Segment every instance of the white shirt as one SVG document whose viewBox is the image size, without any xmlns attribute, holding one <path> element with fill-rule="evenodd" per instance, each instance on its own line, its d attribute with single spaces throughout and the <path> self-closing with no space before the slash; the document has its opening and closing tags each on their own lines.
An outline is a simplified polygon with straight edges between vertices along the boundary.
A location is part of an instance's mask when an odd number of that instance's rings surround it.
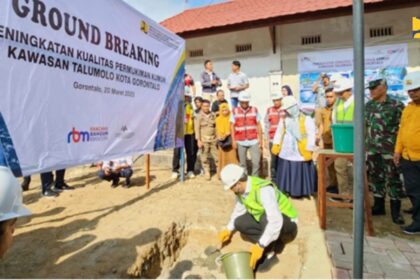
<svg viewBox="0 0 420 280">
<path fill-rule="evenodd" d="M 268 186 L 260 189 L 261 198 L 261 202 L 265 212 L 268 222 L 263 234 L 260 238 L 259 243 L 261 246 L 266 247 L 271 243 L 279 238 L 283 223 L 283 217 L 278 204 L 273 187 Z M 226 228 L 231 231 L 235 230 L 234 221 L 240 216 L 244 215 L 247 211 L 245 206 L 240 202 L 239 198 L 237 198 L 236 204 L 231 216 L 230 220 Z M 248 195 L 251 189 L 250 179 L 248 179 L 245 193 L 241 196 L 245 199 Z"/>
<path fill-rule="evenodd" d="M 116 170 L 118 167 L 127 165 L 131 167 L 133 164 L 132 157 L 126 157 L 122 158 L 115 159 L 108 161 L 104 161 L 102 167 L 103 169 L 108 168 L 109 168 L 112 170 Z"/>
<path fill-rule="evenodd" d="M 283 140 L 281 150 L 279 156 L 280 158 L 285 159 L 291 161 L 304 161 L 304 159 L 300 153 L 298 147 L 298 143 L 295 137 L 292 136 L 290 132 L 286 130 Z M 316 128 L 314 120 L 309 116 L 305 116 L 305 128 L 307 136 L 307 142 L 306 151 L 314 151 L 315 147 L 316 135 Z M 276 131 L 275 135 L 273 139 L 273 144 L 280 144 L 282 135 L 283 132 L 284 122 L 280 122 Z"/>
</svg>

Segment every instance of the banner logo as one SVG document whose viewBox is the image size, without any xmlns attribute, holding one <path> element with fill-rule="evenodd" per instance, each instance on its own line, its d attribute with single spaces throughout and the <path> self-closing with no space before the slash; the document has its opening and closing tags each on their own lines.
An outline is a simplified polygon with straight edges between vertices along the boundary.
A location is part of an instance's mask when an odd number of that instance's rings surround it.
<svg viewBox="0 0 420 280">
<path fill-rule="evenodd" d="M 104 141 L 108 139 L 108 128 L 106 127 L 91 127 L 89 131 L 80 131 L 73 127 L 71 131 L 67 134 L 67 143 L 69 144 L 74 143 L 95 142 Z"/>
<path fill-rule="evenodd" d="M 414 17 L 412 19 L 412 30 L 413 38 L 416 39 L 420 39 L 420 18 Z"/>
<path fill-rule="evenodd" d="M 140 26 L 140 30 L 146 34 L 149 32 L 149 25 L 143 20 L 142 19 Z"/>
</svg>

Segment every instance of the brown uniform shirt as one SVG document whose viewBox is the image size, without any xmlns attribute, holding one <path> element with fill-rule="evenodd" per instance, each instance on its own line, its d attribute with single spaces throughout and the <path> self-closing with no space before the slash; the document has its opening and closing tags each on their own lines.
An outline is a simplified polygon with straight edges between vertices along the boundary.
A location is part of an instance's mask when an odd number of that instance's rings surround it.
<svg viewBox="0 0 420 280">
<path fill-rule="evenodd" d="M 200 111 L 200 112 L 196 118 L 195 121 L 194 125 L 196 137 L 197 140 L 201 140 L 203 142 L 212 142 L 216 141 L 215 121 L 216 117 L 213 113 L 205 114 L 204 112 Z"/>
<path fill-rule="evenodd" d="M 324 144 L 331 145 L 332 143 L 332 134 L 331 130 L 332 116 L 333 106 L 329 107 L 331 108 L 327 107 L 322 108 L 319 110 L 319 114 L 316 114 L 316 124 L 318 128 L 322 123 L 323 128 L 322 139 Z"/>
</svg>

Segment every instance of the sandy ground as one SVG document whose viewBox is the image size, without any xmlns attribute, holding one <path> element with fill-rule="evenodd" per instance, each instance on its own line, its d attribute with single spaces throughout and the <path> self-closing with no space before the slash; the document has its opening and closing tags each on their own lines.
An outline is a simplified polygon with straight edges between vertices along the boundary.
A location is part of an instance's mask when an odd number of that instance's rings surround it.
<svg viewBox="0 0 420 280">
<path fill-rule="evenodd" d="M 145 276 L 144 271 L 149 269 L 149 275 L 176 278 L 220 278 L 224 275 L 204 253 L 208 246 L 217 245 L 217 233 L 227 222 L 235 200 L 231 193 L 225 193 L 217 179 L 210 182 L 198 178 L 181 183 L 170 179 L 170 170 L 166 168 L 152 168 L 152 190 L 146 191 L 142 165 L 136 165 L 133 186 L 129 189 L 111 189 L 110 184 L 96 179 L 96 168 L 82 167 L 68 170 L 66 177 L 69 184 L 76 187 L 75 191 L 65 192 L 57 199 L 46 199 L 40 197 L 39 176 L 34 176 L 30 191 L 24 193 L 24 201 L 33 212 L 33 217 L 19 220 L 13 246 L 0 264 L 0 278 L 121 278 Z M 331 278 L 331 262 L 327 254 L 324 233 L 319 229 L 314 200 L 299 200 L 294 202 L 300 213 L 298 238 L 286 248 L 278 258 L 278 262 L 269 272 L 257 274 L 257 278 Z M 251 244 L 244 242 L 237 234 L 231 244 L 223 249 L 223 252 L 248 250 Z M 155 271 L 151 275 L 150 262 L 155 263 Z M 176 240 L 172 240 L 172 231 L 178 236 Z M 145 264 L 146 258 L 150 263 Z M 163 248 L 163 252 L 156 252 Z"/>
</svg>

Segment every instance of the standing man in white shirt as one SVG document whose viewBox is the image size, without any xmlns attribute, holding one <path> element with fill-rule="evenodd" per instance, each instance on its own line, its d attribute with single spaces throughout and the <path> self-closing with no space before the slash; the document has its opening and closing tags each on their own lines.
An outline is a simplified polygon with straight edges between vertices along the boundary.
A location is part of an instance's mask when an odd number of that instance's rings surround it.
<svg viewBox="0 0 420 280">
<path fill-rule="evenodd" d="M 279 191 L 279 189 L 272 182 L 256 177 L 247 176 L 245 170 L 237 164 L 229 164 L 221 171 L 221 179 L 224 185 L 225 191 L 230 190 L 237 196 L 237 202 L 227 227 L 219 233 L 219 238 L 222 245 L 230 240 L 235 229 L 245 236 L 252 242 L 250 266 L 255 269 L 259 261 L 264 262 L 271 259 L 276 254 L 281 253 L 287 243 L 289 243 L 295 239 L 297 234 L 297 212 L 288 197 Z M 261 258 L 265 255 L 265 259 Z"/>
<path fill-rule="evenodd" d="M 119 183 L 119 178 L 121 177 L 125 178 L 125 182 L 124 187 L 129 189 L 131 181 L 131 177 L 133 174 L 132 166 L 133 164 L 132 157 L 127 157 L 123 158 L 114 159 L 109 161 L 104 161 L 99 172 L 98 177 L 104 180 L 112 181 L 111 187 L 116 188 Z"/>
<path fill-rule="evenodd" d="M 352 92 L 353 84 L 352 80 L 344 77 L 340 77 L 334 84 L 334 91 L 338 99 L 335 104 L 332 114 L 332 124 L 341 123 L 353 123 L 354 105 L 354 97 Z M 344 194 L 352 194 L 353 192 L 349 174 L 352 173 L 349 167 L 349 161 L 343 158 L 337 158 L 334 163 L 336 171 L 339 193 Z"/>
<path fill-rule="evenodd" d="M 238 107 L 239 102 L 238 98 L 240 93 L 248 88 L 249 88 L 249 82 L 247 77 L 246 74 L 240 71 L 241 66 L 240 62 L 236 60 L 232 62 L 232 73 L 228 76 L 227 85 L 230 91 L 231 106 L 233 110 L 233 108 Z"/>
</svg>

